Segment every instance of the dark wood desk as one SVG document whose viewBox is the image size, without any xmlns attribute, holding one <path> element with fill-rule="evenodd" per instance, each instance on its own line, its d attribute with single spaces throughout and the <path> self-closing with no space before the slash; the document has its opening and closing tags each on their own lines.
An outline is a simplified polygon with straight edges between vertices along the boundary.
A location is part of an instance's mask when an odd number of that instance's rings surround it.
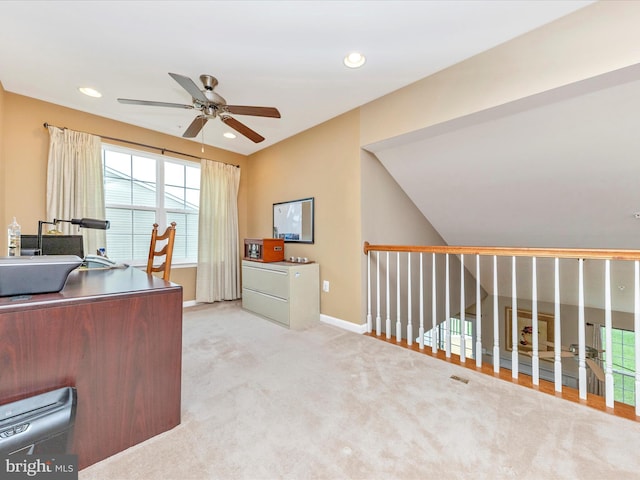
<svg viewBox="0 0 640 480">
<path fill-rule="evenodd" d="M 65 386 L 77 387 L 78 403 L 71 452 L 78 455 L 78 468 L 83 468 L 178 425 L 180 421 L 182 339 L 182 288 L 133 268 L 105 270 L 76 270 L 71 273 L 63 290 L 59 293 L 34 295 L 29 298 L 0 297 L 0 405 Z"/>
</svg>

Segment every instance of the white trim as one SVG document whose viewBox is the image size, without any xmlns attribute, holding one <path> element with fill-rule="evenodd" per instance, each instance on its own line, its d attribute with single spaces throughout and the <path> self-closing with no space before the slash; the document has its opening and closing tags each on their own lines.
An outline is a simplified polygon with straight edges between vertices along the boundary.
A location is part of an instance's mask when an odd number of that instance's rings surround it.
<svg viewBox="0 0 640 480">
<path fill-rule="evenodd" d="M 172 262 L 172 269 L 190 268 L 194 268 L 197 267 L 197 262 L 189 261 L 181 263 L 177 262 Z M 146 264 L 144 264 L 143 267 L 146 268 Z"/>
<path fill-rule="evenodd" d="M 367 333 L 367 324 L 357 324 L 323 314 L 320 314 L 320 321 L 355 333 L 362 334 Z M 201 304 L 201 303 L 194 300 L 183 301 L 183 308 L 187 308 Z"/>
<path fill-rule="evenodd" d="M 367 324 L 357 324 L 333 317 L 324 314 L 320 314 L 320 321 L 355 333 L 364 334 L 367 330 Z"/>
</svg>

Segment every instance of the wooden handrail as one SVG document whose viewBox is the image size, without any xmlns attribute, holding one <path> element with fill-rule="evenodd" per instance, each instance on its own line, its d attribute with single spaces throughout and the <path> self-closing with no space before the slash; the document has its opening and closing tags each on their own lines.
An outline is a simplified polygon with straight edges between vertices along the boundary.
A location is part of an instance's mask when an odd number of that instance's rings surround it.
<svg viewBox="0 0 640 480">
<path fill-rule="evenodd" d="M 449 254 L 460 255 L 459 254 L 508 256 L 565 258 L 574 259 L 630 260 L 640 260 L 640 250 L 610 249 L 579 249 L 557 248 L 544 248 L 526 247 L 522 248 L 510 247 L 457 246 L 410 246 L 388 245 L 372 245 L 364 241 L 364 254 L 366 255 L 369 251 L 402 252 Z"/>
</svg>

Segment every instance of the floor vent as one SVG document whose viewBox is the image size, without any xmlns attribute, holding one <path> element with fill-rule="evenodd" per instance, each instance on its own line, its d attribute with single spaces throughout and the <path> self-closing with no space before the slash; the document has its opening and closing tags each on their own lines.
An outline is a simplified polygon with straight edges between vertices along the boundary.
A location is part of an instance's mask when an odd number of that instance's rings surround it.
<svg viewBox="0 0 640 480">
<path fill-rule="evenodd" d="M 461 383 L 468 384 L 469 380 L 455 375 L 452 375 L 450 378 L 456 381 L 463 382 Z"/>
</svg>

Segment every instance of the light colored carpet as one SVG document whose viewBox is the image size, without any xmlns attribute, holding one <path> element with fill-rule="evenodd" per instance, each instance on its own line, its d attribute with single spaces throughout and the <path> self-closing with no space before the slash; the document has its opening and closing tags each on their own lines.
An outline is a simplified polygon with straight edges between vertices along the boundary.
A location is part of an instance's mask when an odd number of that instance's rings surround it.
<svg viewBox="0 0 640 480">
<path fill-rule="evenodd" d="M 182 425 L 79 472 L 79 480 L 224 479 L 566 479 L 640 478 L 640 424 L 505 382 L 367 337 L 322 324 L 302 332 L 290 331 L 241 310 L 239 301 L 187 308 L 184 317 L 183 391 Z M 450 379 L 453 374 L 470 380 L 468 384 Z"/>
</svg>

